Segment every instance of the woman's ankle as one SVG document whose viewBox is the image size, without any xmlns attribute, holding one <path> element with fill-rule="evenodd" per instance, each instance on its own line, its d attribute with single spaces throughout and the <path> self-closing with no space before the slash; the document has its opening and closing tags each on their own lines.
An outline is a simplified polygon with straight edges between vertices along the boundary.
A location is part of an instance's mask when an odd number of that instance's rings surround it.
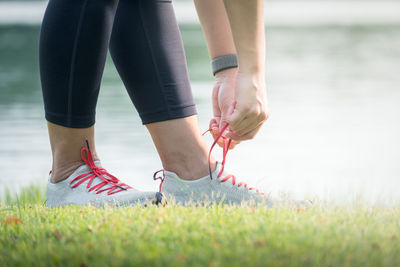
<svg viewBox="0 0 400 267">
<path fill-rule="evenodd" d="M 68 178 L 76 169 L 85 164 L 83 161 L 75 161 L 75 162 L 60 164 L 54 164 L 53 162 L 53 167 L 51 173 L 50 181 L 53 183 L 57 183 L 62 181 Z"/>
</svg>

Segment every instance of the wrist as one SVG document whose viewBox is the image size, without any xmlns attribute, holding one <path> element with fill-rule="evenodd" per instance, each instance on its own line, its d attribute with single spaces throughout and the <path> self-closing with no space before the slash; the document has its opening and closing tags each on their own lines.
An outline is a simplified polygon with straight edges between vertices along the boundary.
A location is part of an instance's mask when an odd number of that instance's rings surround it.
<svg viewBox="0 0 400 267">
<path fill-rule="evenodd" d="M 265 83 L 265 73 L 264 71 L 252 69 L 253 70 L 242 70 L 240 67 L 237 72 L 237 74 L 240 80 L 245 81 L 251 83 L 257 83 L 255 84 Z"/>
<path fill-rule="evenodd" d="M 265 80 L 265 76 L 264 72 L 242 72 L 239 68 L 237 76 L 237 85 L 236 89 L 237 91 L 241 91 L 245 93 L 249 93 L 253 92 L 257 94 L 260 92 L 264 92 L 266 87 Z"/>
<path fill-rule="evenodd" d="M 265 58 L 264 53 L 261 53 L 263 52 L 256 50 L 258 51 L 247 51 L 244 53 L 238 54 L 238 60 L 240 71 L 240 72 L 248 74 L 253 74 L 257 75 L 262 74 L 265 72 Z"/>
<path fill-rule="evenodd" d="M 264 64 L 252 64 L 240 63 L 240 65 L 238 71 L 239 72 L 242 74 L 254 76 L 265 76 L 265 68 Z"/>
</svg>

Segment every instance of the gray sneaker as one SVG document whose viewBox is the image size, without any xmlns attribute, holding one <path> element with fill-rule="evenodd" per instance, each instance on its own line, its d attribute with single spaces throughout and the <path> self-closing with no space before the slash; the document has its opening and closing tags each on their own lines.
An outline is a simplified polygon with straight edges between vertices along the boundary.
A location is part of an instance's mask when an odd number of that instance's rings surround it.
<svg viewBox="0 0 400 267">
<path fill-rule="evenodd" d="M 217 162 L 216 170 L 209 175 L 199 179 L 190 181 L 181 179 L 176 173 L 164 170 L 161 170 L 155 173 L 153 177 L 154 180 L 161 179 L 160 192 L 166 197 L 167 201 L 171 200 L 183 205 L 191 203 L 214 203 L 237 204 L 248 203 L 253 204 L 264 204 L 269 207 L 272 206 L 272 202 L 266 195 L 255 188 L 249 186 L 245 183 L 237 181 L 235 175 L 229 175 L 223 171 L 222 164 Z"/>
<path fill-rule="evenodd" d="M 85 164 L 76 169 L 67 179 L 57 183 L 52 183 L 49 176 L 46 193 L 47 197 L 46 206 L 51 208 L 68 205 L 92 205 L 100 207 L 107 205 L 118 206 L 138 205 L 156 204 L 160 203 L 162 199 L 162 194 L 154 192 L 142 192 L 133 188 L 125 183 L 121 183 L 117 178 L 107 172 L 101 165 L 99 161 L 93 161 L 92 153 L 89 147 L 81 149 L 81 156 Z"/>
<path fill-rule="evenodd" d="M 260 204 L 272 207 L 272 201 L 266 195 L 255 188 L 249 186 L 245 183 L 237 181 L 235 176 L 224 172 L 224 167 L 226 159 L 232 140 L 224 137 L 223 134 L 228 127 L 227 123 L 215 138 L 209 152 L 208 159 L 210 174 L 200 179 L 190 181 L 181 179 L 176 173 L 164 170 L 157 171 L 152 178 L 155 180 L 161 180 L 160 191 L 167 199 L 171 199 L 177 203 L 184 205 L 190 203 L 202 203 L 206 204 L 215 203 L 238 204 Z M 223 158 L 222 163 L 217 162 L 216 168 L 212 173 L 211 166 L 211 152 L 220 139 L 223 144 Z M 210 128 L 202 135 L 212 131 L 210 124 Z M 160 172 L 162 176 L 157 176 Z"/>
</svg>

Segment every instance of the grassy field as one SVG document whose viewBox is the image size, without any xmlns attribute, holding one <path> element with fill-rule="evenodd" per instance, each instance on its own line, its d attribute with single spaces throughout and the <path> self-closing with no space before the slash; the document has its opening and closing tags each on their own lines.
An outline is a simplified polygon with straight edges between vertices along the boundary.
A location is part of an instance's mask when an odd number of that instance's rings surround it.
<svg viewBox="0 0 400 267">
<path fill-rule="evenodd" d="M 100 209 L 89 207 L 71 207 L 56 209 L 48 209 L 44 207 L 43 190 L 36 188 L 22 191 L 18 198 L 8 193 L 0 205 L 0 266 L 145 266 L 180 266 L 184 265 L 195 266 L 344 266 L 400 266 L 400 207 L 382 208 L 357 205 L 337 207 L 328 205 L 317 205 L 307 210 L 284 206 L 268 209 L 260 207 L 234 207 L 218 205 L 210 207 L 184 207 L 171 205 L 163 207 Z"/>
</svg>

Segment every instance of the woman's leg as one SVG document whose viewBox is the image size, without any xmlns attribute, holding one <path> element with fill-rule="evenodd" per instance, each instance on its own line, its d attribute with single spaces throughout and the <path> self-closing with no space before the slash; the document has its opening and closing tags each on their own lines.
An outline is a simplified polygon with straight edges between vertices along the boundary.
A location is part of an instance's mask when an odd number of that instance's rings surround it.
<svg viewBox="0 0 400 267">
<path fill-rule="evenodd" d="M 46 117 L 47 121 L 53 158 L 52 173 L 52 182 L 58 182 L 66 178 L 78 167 L 83 164 L 80 154 L 81 147 L 85 145 L 85 138 L 89 141 L 96 161 L 97 157 L 95 152 L 94 135 L 95 111 L 99 89 L 106 58 L 115 13 L 119 0 L 50 0 L 42 25 L 40 43 L 40 69 Z"/>
<path fill-rule="evenodd" d="M 190 180 L 202 177 L 209 173 L 207 147 L 201 136 L 198 123 L 187 70 L 185 55 L 180 34 L 171 2 L 158 0 L 120 0 L 115 20 L 110 46 L 111 54 L 118 71 L 143 122 L 149 130 L 162 162 L 164 169 L 175 172 L 184 179 Z"/>
</svg>

